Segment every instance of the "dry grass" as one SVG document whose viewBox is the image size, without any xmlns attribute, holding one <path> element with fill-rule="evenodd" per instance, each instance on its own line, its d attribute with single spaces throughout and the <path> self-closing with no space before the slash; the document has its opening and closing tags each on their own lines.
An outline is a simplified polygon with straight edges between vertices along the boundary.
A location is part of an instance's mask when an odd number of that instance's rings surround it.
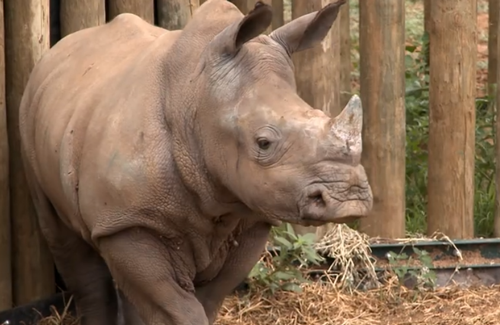
<svg viewBox="0 0 500 325">
<path fill-rule="evenodd" d="M 320 239 L 315 246 L 316 250 L 323 256 L 333 258 L 333 262 L 327 271 L 328 274 L 336 271 L 337 275 L 334 279 L 334 283 L 340 288 L 349 290 L 363 288 L 361 289 L 376 288 L 379 284 L 375 270 L 374 261 L 371 256 L 370 241 L 369 236 L 352 229 L 344 224 L 337 224 L 335 225 L 330 225 L 329 230 L 322 236 L 318 236 Z"/>
<path fill-rule="evenodd" d="M 252 292 L 244 296 L 233 295 L 227 298 L 221 310 L 216 325 L 346 325 L 375 325 L 379 324 L 396 325 L 410 324 L 447 325 L 485 325 L 500 324 L 500 286 L 490 287 L 475 287 L 466 289 L 455 286 L 436 289 L 412 290 L 400 286 L 397 277 L 392 276 L 385 285 L 378 284 L 370 255 L 369 238 L 343 225 L 336 225 L 327 233 L 317 245 L 318 250 L 322 251 L 337 260 L 335 276 L 327 275 L 331 273 L 324 269 L 326 281 L 302 284 L 302 293 L 281 291 L 272 295 L 263 288 L 253 288 Z M 77 321 L 67 310 L 60 314 L 53 310 L 53 315 L 41 321 L 38 325 L 78 325 Z M 365 283 L 369 280 L 376 284 L 369 290 L 354 290 L 352 279 Z M 438 234 L 433 239 L 448 240 L 445 236 Z M 404 239 L 407 243 L 413 239 Z"/>
<path fill-rule="evenodd" d="M 51 305 L 51 311 L 52 315 L 41 320 L 37 325 L 79 325 L 79 322 L 77 318 L 69 312 L 69 308 L 72 302 L 72 296 L 66 304 L 65 308 L 61 314 Z"/>
<path fill-rule="evenodd" d="M 448 287 L 433 291 L 411 291 L 397 285 L 392 284 L 365 292 L 344 293 L 331 283 L 326 284 L 315 283 L 303 286 L 303 292 L 299 294 L 290 292 L 279 292 L 272 297 L 268 297 L 257 294 L 245 300 L 235 297 L 228 298 L 219 316 L 218 325 L 265 325 L 269 324 L 278 325 L 341 325 L 374 325 L 379 324 L 396 325 L 411 324 L 446 325 L 483 325 L 500 324 L 500 287 L 463 289 Z"/>
<path fill-rule="evenodd" d="M 394 282 L 382 287 L 364 292 L 357 291 L 350 293 L 338 290 L 338 286 L 332 283 L 321 284 L 315 283 L 303 285 L 303 293 L 279 292 L 271 297 L 259 292 L 245 297 L 232 296 L 227 299 L 215 325 L 355 325 L 411 325 L 421 324 L 434 325 L 487 325 L 500 324 L 500 286 L 463 289 L 448 287 L 432 291 L 412 291 L 399 286 Z M 54 312 L 54 316 L 44 319 L 38 325 L 78 325 L 77 321 L 68 313 L 60 315 Z"/>
</svg>

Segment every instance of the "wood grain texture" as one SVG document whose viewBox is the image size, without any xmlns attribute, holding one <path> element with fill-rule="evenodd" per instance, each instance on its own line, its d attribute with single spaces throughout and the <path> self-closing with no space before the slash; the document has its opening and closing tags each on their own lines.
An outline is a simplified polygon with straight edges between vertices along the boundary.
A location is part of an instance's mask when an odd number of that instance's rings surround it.
<svg viewBox="0 0 500 325">
<path fill-rule="evenodd" d="M 405 84 L 405 18 L 404 1 L 384 0 L 366 0 L 360 2 L 360 87 L 364 113 L 363 128 L 363 146 L 362 163 L 366 170 L 373 194 L 374 199 L 372 212 L 368 217 L 360 221 L 360 230 L 371 236 L 379 236 L 389 238 L 400 238 L 405 236 Z"/>
<path fill-rule="evenodd" d="M 36 215 L 25 176 L 20 156 L 19 114 L 18 110 L 25 86 L 33 67 L 50 45 L 49 20 L 49 0 L 32 1 L 28 0 L 18 0 L 4 2 L 5 14 L 5 48 L 6 70 L 6 97 L 8 121 L 10 185 L 10 211 L 12 227 L 13 261 L 13 292 L 14 304 L 18 305 L 46 297 L 54 292 L 54 265 L 45 241 L 39 229 Z"/>
<path fill-rule="evenodd" d="M 178 30 L 183 28 L 188 22 L 191 18 L 195 10 L 199 7 L 200 3 L 199 0 L 157 0 L 156 6 L 158 21 L 158 25 L 169 30 Z"/>
<path fill-rule="evenodd" d="M 340 93 L 339 89 L 340 77 L 339 69 L 340 63 L 340 54 L 339 19 L 336 19 L 335 23 L 321 45 L 308 50 L 296 53 L 292 56 L 295 66 L 295 75 L 299 95 L 310 105 L 316 109 L 320 109 L 334 116 L 341 112 L 340 101 Z M 292 19 L 294 19 L 308 13 L 319 10 L 325 5 L 331 2 L 328 0 L 312 0 L 308 1 L 294 0 L 292 3 Z"/>
<path fill-rule="evenodd" d="M 345 5 L 342 6 L 339 14 L 339 18 L 340 56 L 340 106 L 343 107 L 347 104 L 351 96 L 352 87 L 351 86 L 351 71 L 352 67 L 351 58 L 350 12 L 349 2 L 348 0 Z"/>
<path fill-rule="evenodd" d="M 248 12 L 248 8 L 250 0 L 230 0 L 230 2 L 237 6 L 243 14 L 246 14 Z"/>
<path fill-rule="evenodd" d="M 104 24 L 106 20 L 105 9 L 105 0 L 64 0 L 60 2 L 60 22 L 61 36 L 63 37 L 79 30 Z"/>
<path fill-rule="evenodd" d="M 475 129 L 476 62 L 477 58 L 477 33 L 476 28 L 477 6 L 476 0 L 440 0 L 430 2 L 429 36 L 430 40 L 430 107 L 428 152 L 428 224 L 427 233 L 431 234 L 437 231 L 443 232 L 452 239 L 472 238 L 474 234 L 474 222 L 473 218 L 474 198 Z"/>
<path fill-rule="evenodd" d="M 5 85 L 5 55 L 4 50 L 5 46 L 4 15 L 4 1 L 0 0 L 0 310 L 10 309 L 12 306 L 12 273 L 11 268 L 12 264 L 11 255 L 11 228 L 9 203 L 10 199 L 9 192 L 9 151 L 8 138 L 7 119 Z"/>
<path fill-rule="evenodd" d="M 284 0 L 272 0 L 273 15 L 272 26 L 273 31 L 284 24 Z"/>
<path fill-rule="evenodd" d="M 340 42 L 339 19 L 337 18 L 328 34 L 323 41 L 321 45 L 304 51 L 293 54 L 293 60 L 295 67 L 295 75 L 298 93 L 301 98 L 314 108 L 322 110 L 326 112 L 333 117 L 339 114 L 341 110 L 340 101 Z M 292 19 L 295 19 L 306 14 L 319 10 L 332 1 L 329 0 L 292 0 Z M 312 233 L 316 233 L 317 240 L 320 240 L 332 225 L 327 225 L 320 227 L 306 227 L 294 225 L 294 231 L 299 234 Z"/>
<path fill-rule="evenodd" d="M 106 18 L 108 22 L 118 15 L 124 13 L 132 13 L 140 17 L 153 25 L 155 21 L 154 0 L 144 0 L 140 1 L 134 0 L 106 0 Z"/>
</svg>

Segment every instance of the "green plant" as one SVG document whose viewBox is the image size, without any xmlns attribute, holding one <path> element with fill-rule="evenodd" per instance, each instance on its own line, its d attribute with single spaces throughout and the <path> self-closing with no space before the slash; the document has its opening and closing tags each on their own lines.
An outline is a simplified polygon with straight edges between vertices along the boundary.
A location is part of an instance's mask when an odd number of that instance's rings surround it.
<svg viewBox="0 0 500 325">
<path fill-rule="evenodd" d="M 412 247 L 413 251 L 421 265 L 420 267 L 411 267 L 413 257 L 404 253 L 397 254 L 391 251 L 388 255 L 389 264 L 392 270 L 402 284 L 407 274 L 417 280 L 417 287 L 435 287 L 437 277 L 436 273 L 432 270 L 433 266 L 433 262 L 431 257 L 427 251 Z"/>
<path fill-rule="evenodd" d="M 295 233 L 291 225 L 287 223 L 280 227 L 272 228 L 271 239 L 274 245 L 278 248 L 274 256 L 266 256 L 257 263 L 249 274 L 251 289 L 252 286 L 265 287 L 271 294 L 278 290 L 292 291 L 301 292 L 300 284 L 308 282 L 303 275 L 301 269 L 311 264 L 319 264 L 323 259 L 316 251 L 313 246 L 314 245 L 315 235 L 311 234 L 300 235 Z"/>
</svg>

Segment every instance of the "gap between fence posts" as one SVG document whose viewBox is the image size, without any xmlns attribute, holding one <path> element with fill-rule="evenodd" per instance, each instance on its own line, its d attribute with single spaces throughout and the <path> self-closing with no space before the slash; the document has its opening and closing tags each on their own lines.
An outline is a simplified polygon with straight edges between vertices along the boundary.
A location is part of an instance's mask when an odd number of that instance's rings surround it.
<svg viewBox="0 0 500 325">
<path fill-rule="evenodd" d="M 495 211 L 494 222 L 493 236 L 500 237 L 500 112 L 498 102 L 497 101 L 496 109 L 496 144 L 495 148 L 496 160 L 496 178 L 495 180 L 496 186 Z M 500 34 L 500 25 L 498 22 L 498 16 L 496 20 L 496 25 L 490 25 L 490 28 L 496 28 L 497 36 L 497 40 L 496 44 L 497 50 L 497 56 L 500 51 L 500 42 L 498 42 L 498 34 Z M 500 97 L 500 88 L 497 82 L 496 92 L 496 97 L 495 95 L 496 102 Z M 500 80 L 500 65 L 497 64 L 496 67 L 497 81 Z M 497 4 L 497 10 L 500 10 L 500 4 Z"/>
<path fill-rule="evenodd" d="M 0 0 L 0 94 L 0 311 L 12 308 L 12 273 L 11 268 L 12 264 L 11 253 L 11 228 L 9 202 L 9 152 L 7 124 L 7 119 L 5 85 L 5 52 L 4 9 L 4 1 Z"/>
<path fill-rule="evenodd" d="M 155 11 L 154 0 L 143 0 L 139 1 L 135 0 L 106 0 L 106 20 L 110 21 L 118 15 L 124 13 L 132 13 L 140 17 L 149 23 L 154 24 L 155 20 Z M 68 0 L 61 0 L 66 1 Z"/>
<path fill-rule="evenodd" d="M 170 30 L 179 30 L 183 28 L 188 23 L 192 16 L 194 12 L 200 5 L 200 0 L 157 0 L 156 7 L 158 22 L 157 20 L 157 25 L 163 28 Z"/>
</svg>

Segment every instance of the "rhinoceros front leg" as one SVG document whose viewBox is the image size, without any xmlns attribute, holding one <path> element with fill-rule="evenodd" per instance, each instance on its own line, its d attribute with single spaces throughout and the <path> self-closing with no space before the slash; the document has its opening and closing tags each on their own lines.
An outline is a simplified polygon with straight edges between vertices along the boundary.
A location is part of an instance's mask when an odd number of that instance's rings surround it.
<svg viewBox="0 0 500 325">
<path fill-rule="evenodd" d="M 134 307 L 146 325 L 208 325 L 208 320 L 202 305 L 195 297 L 194 292 L 189 292 L 177 282 L 189 283 L 189 277 L 182 278 L 183 272 L 175 272 L 173 266 L 179 268 L 179 261 L 172 260 L 170 251 L 157 236 L 143 229 L 134 228 L 98 240 L 99 249 L 108 266 L 117 285 Z M 184 273 L 188 275 L 188 270 Z"/>
<path fill-rule="evenodd" d="M 216 278 L 201 287 L 196 287 L 196 296 L 203 306 L 209 320 L 209 325 L 213 324 L 225 297 L 232 293 L 235 288 L 246 278 L 253 267 L 258 261 L 265 247 L 271 227 L 271 225 L 264 223 L 258 223 L 242 233 L 235 239 L 237 243 L 230 252 L 223 267 Z"/>
<path fill-rule="evenodd" d="M 118 325 L 144 325 L 144 323 L 140 317 L 134 305 L 132 305 L 128 299 L 124 294 L 122 290 L 118 289 L 117 291 L 119 296 L 119 314 Z"/>
</svg>

